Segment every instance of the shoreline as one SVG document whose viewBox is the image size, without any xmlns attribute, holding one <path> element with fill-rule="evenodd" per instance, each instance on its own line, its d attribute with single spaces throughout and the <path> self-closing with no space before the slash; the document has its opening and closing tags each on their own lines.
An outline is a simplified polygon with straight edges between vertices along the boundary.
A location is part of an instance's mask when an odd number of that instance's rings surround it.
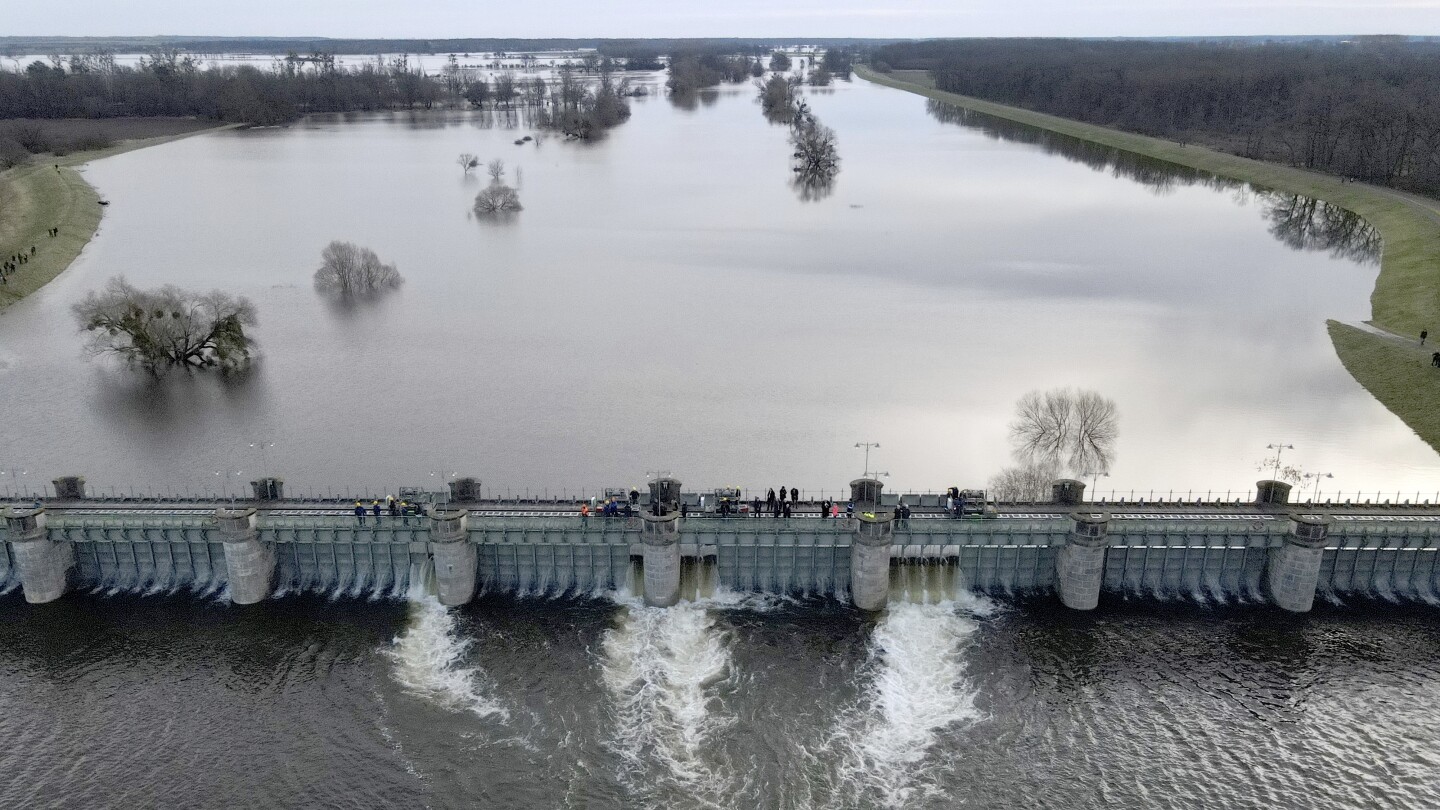
<svg viewBox="0 0 1440 810">
<path fill-rule="evenodd" d="M 1371 316 L 1368 322 L 1393 337 L 1357 330 L 1329 330 L 1336 353 L 1349 374 L 1436 451 L 1440 453 L 1440 424 L 1432 415 L 1440 411 L 1440 369 L 1435 374 L 1405 375 L 1406 385 L 1395 385 L 1394 367 L 1404 349 L 1395 343 L 1415 340 L 1422 329 L 1440 337 L 1440 201 L 1411 193 L 1362 183 L 1348 183 L 1335 176 L 1242 157 L 1196 145 L 1188 145 L 942 91 L 893 75 L 878 74 L 864 66 L 855 66 L 856 75 L 875 84 L 945 102 L 1004 119 L 1264 187 L 1323 200 L 1360 215 L 1380 231 L 1383 246 L 1379 272 L 1370 298 Z M 1417 345 L 1412 353 L 1421 355 Z"/>
<path fill-rule="evenodd" d="M 27 250 L 33 245 L 37 249 L 32 259 L 7 279 L 8 283 L 0 286 L 0 312 L 40 289 L 70 267 L 93 237 L 103 217 L 104 207 L 99 205 L 100 195 L 75 168 L 90 162 L 200 134 L 238 128 L 239 124 L 218 124 L 214 127 L 173 134 L 125 140 L 105 149 L 73 153 L 62 157 L 45 154 L 36 155 L 32 164 L 0 172 L 0 206 L 4 219 L 0 224 L 0 257 Z M 49 237 L 46 231 L 53 227 L 61 228 L 57 237 Z"/>
</svg>

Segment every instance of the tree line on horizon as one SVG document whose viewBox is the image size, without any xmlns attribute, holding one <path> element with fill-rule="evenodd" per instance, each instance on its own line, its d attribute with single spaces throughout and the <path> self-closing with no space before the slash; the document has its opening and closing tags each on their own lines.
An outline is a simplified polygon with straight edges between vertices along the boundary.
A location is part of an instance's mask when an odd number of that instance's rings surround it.
<svg viewBox="0 0 1440 810">
<path fill-rule="evenodd" d="M 191 55 L 171 50 L 156 53 L 131 66 L 117 64 L 113 54 L 88 54 L 34 61 L 21 71 L 0 71 L 0 119 L 34 119 L 191 116 L 219 121 L 263 125 L 282 124 L 310 112 L 342 112 L 463 106 L 512 110 L 521 105 L 539 113 L 537 125 L 555 127 L 574 137 L 593 137 L 629 117 L 624 81 L 611 81 L 611 74 L 627 65 L 610 57 L 587 59 L 574 66 L 562 66 L 554 79 L 503 72 L 488 79 L 452 58 L 437 71 L 427 72 L 412 66 L 407 56 L 379 57 L 351 67 L 337 65 L 331 53 L 278 59 L 266 70 L 251 66 L 205 67 Z M 583 81 L 588 72 L 596 81 Z"/>
<path fill-rule="evenodd" d="M 889 44 L 873 50 L 870 63 L 879 71 L 902 69 L 930 71 L 938 89 L 1185 143 L 1197 143 L 1250 158 L 1270 161 L 1433 195 L 1440 192 L 1440 44 L 1392 38 L 1360 38 L 1352 42 L 1262 44 L 1034 39 L 1002 40 L 942 40 Z"/>
</svg>

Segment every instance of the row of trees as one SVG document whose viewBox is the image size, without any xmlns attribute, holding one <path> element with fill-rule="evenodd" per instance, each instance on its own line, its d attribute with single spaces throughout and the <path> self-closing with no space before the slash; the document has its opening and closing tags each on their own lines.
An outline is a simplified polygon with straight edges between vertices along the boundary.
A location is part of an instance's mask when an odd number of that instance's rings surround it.
<svg viewBox="0 0 1440 810">
<path fill-rule="evenodd" d="M 820 123 L 803 99 L 797 94 L 798 78 L 776 73 L 766 81 L 755 81 L 762 110 L 767 119 L 774 123 L 787 125 L 790 129 L 789 141 L 792 147 L 793 185 L 803 201 L 822 199 L 830 193 L 839 170 L 839 158 L 834 131 Z"/>
<path fill-rule="evenodd" d="M 873 61 L 897 68 L 930 70 L 940 89 L 1184 142 L 1199 142 L 1239 154 L 1431 194 L 1440 194 L 1440 93 L 1440 44 L 1360 37 L 1349 43 L 1234 45 L 1203 43 L 1054 40 L 953 40 L 892 44 L 875 50 Z"/>
<path fill-rule="evenodd" d="M 600 91 L 579 77 L 590 68 L 562 66 L 559 78 L 548 83 L 541 77 L 519 77 L 505 71 L 488 80 L 452 57 L 438 73 L 427 73 L 412 65 L 407 56 L 381 57 L 354 67 L 340 67 L 330 53 L 278 58 L 268 71 L 251 66 L 206 68 L 192 56 L 168 50 L 146 58 L 134 67 L 117 64 L 112 56 L 100 54 L 34 62 L 21 71 L 0 71 L 0 118 L 97 118 L 127 116 L 196 116 L 227 121 L 266 124 L 282 123 L 306 112 L 336 112 L 467 104 L 478 107 L 511 108 L 521 103 L 537 109 L 550 103 L 558 110 L 571 110 L 589 103 L 611 111 L 599 117 L 613 121 L 617 100 L 629 92 L 627 86 L 609 80 L 618 63 L 608 59 L 597 61 L 593 72 L 600 76 Z"/>
</svg>

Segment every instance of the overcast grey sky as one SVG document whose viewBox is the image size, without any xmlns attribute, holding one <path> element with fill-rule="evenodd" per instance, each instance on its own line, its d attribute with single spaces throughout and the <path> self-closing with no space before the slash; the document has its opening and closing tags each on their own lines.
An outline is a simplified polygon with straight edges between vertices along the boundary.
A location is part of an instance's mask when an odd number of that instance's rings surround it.
<svg viewBox="0 0 1440 810">
<path fill-rule="evenodd" d="M 968 36 L 1110 36 L 1381 33 L 1440 35 L 1440 0 L 1038 0 L 694 0 L 646 2 L 639 0 L 318 0 L 57 0 L 46 2 L 6 1 L 0 35 L 138 35 L 161 34 L 368 37 L 591 37 L 800 36 L 915 37 Z"/>
</svg>

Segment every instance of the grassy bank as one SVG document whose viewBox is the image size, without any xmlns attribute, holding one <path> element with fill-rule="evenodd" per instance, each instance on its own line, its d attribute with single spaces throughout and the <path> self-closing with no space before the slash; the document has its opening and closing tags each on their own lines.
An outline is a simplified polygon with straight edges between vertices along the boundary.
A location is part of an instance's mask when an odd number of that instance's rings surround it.
<svg viewBox="0 0 1440 810">
<path fill-rule="evenodd" d="M 1327 326 L 1338 355 L 1347 370 L 1391 412 L 1401 416 L 1408 425 L 1435 448 L 1440 432 L 1440 368 L 1431 367 L 1431 354 L 1440 348 L 1429 343 L 1423 349 L 1418 346 L 1418 339 L 1393 339 L 1375 335 L 1348 325 L 1329 320 Z"/>
<path fill-rule="evenodd" d="M 167 128 L 172 132 L 121 141 L 105 149 L 70 154 L 60 157 L 44 154 L 37 155 L 31 165 L 9 169 L 0 174 L 0 258 L 36 248 L 29 261 L 8 277 L 8 283 L 0 286 L 0 310 L 40 288 L 68 267 L 95 233 L 104 210 L 95 191 L 74 167 L 93 160 L 182 138 L 199 131 L 212 131 L 223 126 L 196 130 L 194 120 Z M 60 228 L 59 236 L 51 238 L 46 234 L 53 227 Z M 149 131 L 163 129 L 156 124 Z"/>
<path fill-rule="evenodd" d="M 1245 158 L 1197 146 L 1145 136 L 937 90 L 927 74 L 913 70 L 881 75 L 860 66 L 856 72 L 864 79 L 998 117 L 1281 191 L 1321 199 L 1361 215 L 1380 231 L 1383 241 L 1381 268 L 1371 299 L 1372 323 L 1399 336 L 1417 336 L 1422 328 L 1440 336 L 1440 201 L 1361 183 L 1342 183 L 1338 177 Z M 1412 358 L 1405 353 L 1404 345 L 1368 332 L 1332 323 L 1330 333 L 1339 358 L 1353 376 L 1432 447 L 1440 449 L 1440 376 L 1405 373 Z M 1428 368 L 1428 355 L 1417 351 L 1412 352 Z"/>
</svg>

